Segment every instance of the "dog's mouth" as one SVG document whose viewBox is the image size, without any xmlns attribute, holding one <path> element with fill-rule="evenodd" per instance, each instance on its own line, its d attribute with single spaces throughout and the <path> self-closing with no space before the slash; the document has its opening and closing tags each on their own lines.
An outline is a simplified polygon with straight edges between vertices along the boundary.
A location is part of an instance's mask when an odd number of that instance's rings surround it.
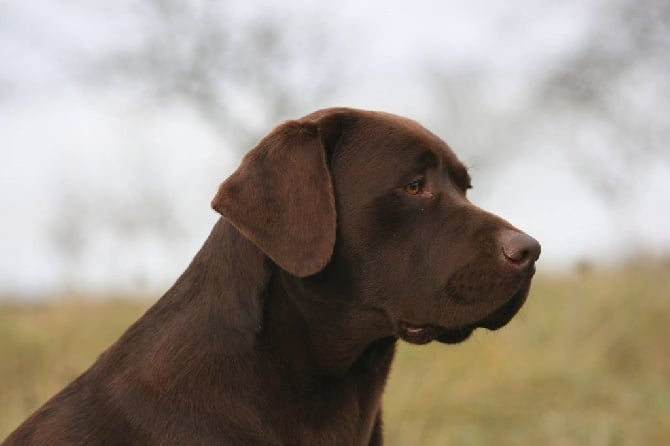
<svg viewBox="0 0 670 446">
<path fill-rule="evenodd" d="M 444 329 L 439 326 L 430 324 L 426 325 L 414 325 L 404 321 L 399 322 L 399 337 L 410 343 L 419 345 L 428 343 L 439 337 L 441 333 Z"/>
<path fill-rule="evenodd" d="M 463 342 L 471 336 L 475 329 L 480 328 L 485 328 L 489 330 L 496 330 L 507 324 L 516 314 L 525 302 L 530 289 L 531 281 L 530 276 L 522 285 L 518 291 L 500 307 L 481 320 L 472 324 L 457 328 L 447 328 L 436 324 L 416 325 L 402 320 L 399 324 L 399 337 L 410 343 L 419 345 L 428 343 L 434 340 L 442 343 L 451 344 Z"/>
</svg>

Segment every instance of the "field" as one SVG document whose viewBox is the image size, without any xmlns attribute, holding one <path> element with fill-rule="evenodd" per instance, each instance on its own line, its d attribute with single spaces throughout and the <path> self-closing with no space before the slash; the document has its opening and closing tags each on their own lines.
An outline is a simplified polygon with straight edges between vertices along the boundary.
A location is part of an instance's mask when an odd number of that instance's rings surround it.
<svg viewBox="0 0 670 446">
<path fill-rule="evenodd" d="M 494 333 L 479 330 L 471 340 L 458 346 L 430 345 L 421 347 L 401 345 L 384 399 L 386 440 L 389 445 L 670 445 L 670 267 L 654 265 L 642 268 L 589 272 L 571 275 L 538 277 L 526 306 L 508 326 Z M 26 416 L 81 371 L 151 304 L 146 301 L 115 299 L 79 299 L 68 297 L 37 305 L 2 304 L 0 310 L 0 440 Z"/>
</svg>

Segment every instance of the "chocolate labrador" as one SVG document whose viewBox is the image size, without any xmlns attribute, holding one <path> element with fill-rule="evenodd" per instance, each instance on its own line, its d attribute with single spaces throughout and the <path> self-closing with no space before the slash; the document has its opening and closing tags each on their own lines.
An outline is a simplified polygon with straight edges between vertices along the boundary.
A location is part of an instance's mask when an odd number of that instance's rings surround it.
<svg viewBox="0 0 670 446">
<path fill-rule="evenodd" d="M 87 370 L 30 417 L 3 443 L 7 445 L 363 445 L 382 443 L 381 399 L 398 338 L 413 344 L 462 342 L 479 326 L 494 330 L 506 324 L 525 302 L 540 251 L 538 242 L 502 219 L 471 204 L 465 194 L 471 186 L 470 175 L 446 143 L 414 121 L 384 113 L 334 107 L 277 126 L 248 153 L 237 170 L 220 187 L 211 205 L 222 215 L 201 250 L 172 288 Z"/>
</svg>

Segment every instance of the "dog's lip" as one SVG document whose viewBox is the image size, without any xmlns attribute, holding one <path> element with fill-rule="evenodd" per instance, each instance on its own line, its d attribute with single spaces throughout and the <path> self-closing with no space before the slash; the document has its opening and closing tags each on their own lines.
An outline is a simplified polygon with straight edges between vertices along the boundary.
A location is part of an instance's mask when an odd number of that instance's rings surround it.
<svg viewBox="0 0 670 446">
<path fill-rule="evenodd" d="M 477 326 L 491 330 L 496 330 L 507 324 L 516 314 L 525 302 L 530 290 L 532 275 L 531 273 L 523 283 L 519 289 L 515 292 L 509 300 L 479 323 L 478 322 Z"/>
<path fill-rule="evenodd" d="M 410 334 L 420 334 L 428 329 L 428 325 L 420 326 L 416 326 L 411 324 L 405 323 L 403 323 L 403 329 Z"/>
<path fill-rule="evenodd" d="M 399 325 L 399 331 L 406 332 L 410 334 L 420 334 L 428 330 L 433 324 L 418 324 L 406 321 L 400 321 L 398 325 Z"/>
<path fill-rule="evenodd" d="M 424 344 L 436 340 L 443 343 L 447 343 L 451 344 L 463 342 L 478 328 L 485 328 L 489 330 L 496 330 L 507 324 L 516 314 L 525 302 L 529 292 L 534 272 L 534 267 L 516 292 L 499 307 L 483 319 L 477 322 L 454 328 L 448 328 L 440 325 L 432 324 L 422 324 L 404 320 L 398 321 L 398 336 L 408 342 L 415 344 Z"/>
<path fill-rule="evenodd" d="M 406 321 L 400 321 L 398 325 L 399 338 L 400 337 L 408 342 L 416 344 L 424 344 L 433 340 L 438 333 L 440 329 L 438 326 L 431 324 L 418 324 Z"/>
<path fill-rule="evenodd" d="M 462 342 L 469 338 L 474 331 L 478 328 L 485 328 L 489 330 L 496 330 L 507 324 L 516 314 L 525 302 L 529 292 L 532 278 L 534 271 L 532 271 L 524 281 L 518 290 L 503 304 L 486 317 L 479 321 L 474 323 L 455 328 L 449 328 L 431 324 L 425 325 L 415 324 L 404 322 L 400 322 L 401 337 L 406 340 L 413 343 L 425 343 L 435 340 L 442 343 L 453 344 Z"/>
<path fill-rule="evenodd" d="M 472 326 L 464 327 L 456 329 L 448 329 L 442 326 L 433 324 L 417 324 L 404 321 L 399 322 L 399 337 L 407 342 L 419 345 L 426 344 L 435 340 L 444 343 L 460 343 L 467 339 L 472 333 L 476 327 Z"/>
</svg>

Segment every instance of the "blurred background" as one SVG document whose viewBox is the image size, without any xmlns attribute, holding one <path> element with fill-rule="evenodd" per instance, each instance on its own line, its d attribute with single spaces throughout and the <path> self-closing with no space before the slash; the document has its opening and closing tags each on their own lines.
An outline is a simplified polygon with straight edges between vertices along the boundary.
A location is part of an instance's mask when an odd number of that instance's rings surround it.
<svg viewBox="0 0 670 446">
<path fill-rule="evenodd" d="M 670 437 L 670 355 L 664 345 L 670 336 L 670 13 L 668 0 L 514 0 L 503 2 L 480 0 L 394 2 L 366 1 L 119 0 L 115 2 L 0 0 L 0 282 L 0 423 L 0 439 L 56 390 L 79 373 L 175 280 L 201 245 L 218 216 L 208 206 L 218 186 L 255 142 L 278 122 L 334 105 L 382 110 L 414 118 L 445 139 L 470 168 L 474 180 L 471 201 L 506 218 L 543 242 L 540 272 L 527 306 L 509 327 L 497 334 L 482 333 L 461 347 L 401 348 L 386 399 L 387 436 L 389 444 L 665 444 Z"/>
</svg>

